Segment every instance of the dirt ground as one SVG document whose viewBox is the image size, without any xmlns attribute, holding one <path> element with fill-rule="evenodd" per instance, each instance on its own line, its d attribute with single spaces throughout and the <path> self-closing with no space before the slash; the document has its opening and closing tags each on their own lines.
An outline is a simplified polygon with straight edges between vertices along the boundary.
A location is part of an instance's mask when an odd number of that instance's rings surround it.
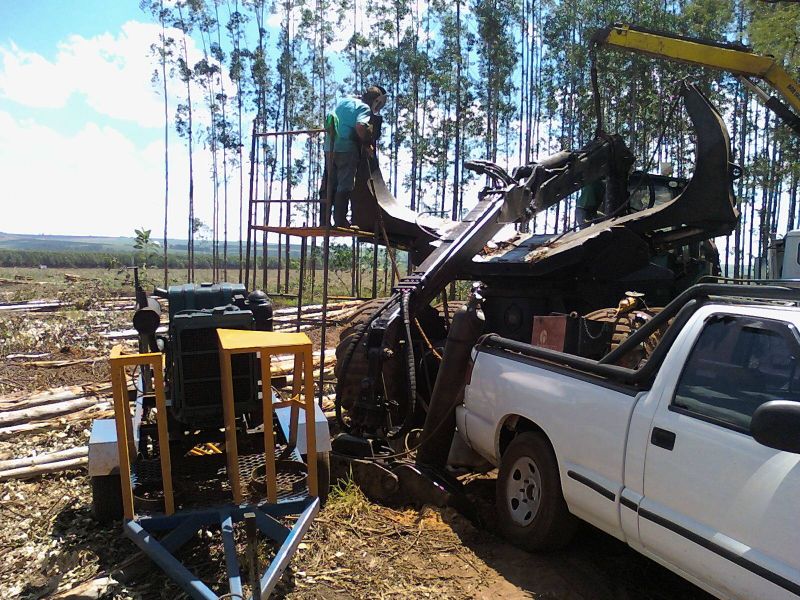
<svg viewBox="0 0 800 600">
<path fill-rule="evenodd" d="M 352 483 L 337 486 L 297 552 L 279 587 L 278 596 L 288 598 L 484 598 L 643 599 L 708 598 L 700 590 L 604 534 L 586 525 L 566 550 L 547 554 L 527 554 L 494 536 L 494 474 L 467 478 L 464 485 L 480 516 L 473 523 L 452 509 L 388 507 L 370 503 Z M 136 553 L 134 545 L 123 536 L 119 522 L 104 527 L 94 522 L 90 512 L 91 494 L 88 475 L 81 469 L 29 479 L 0 482 L 0 598 L 26 599 L 95 597 L 70 595 L 70 590 L 102 577 Z M 101 333 L 130 327 L 130 310 L 110 310 L 112 303 L 85 302 L 87 292 L 109 293 L 90 282 L 70 283 L 83 289 L 83 299 L 51 312 L 0 312 L 0 399 L 21 398 L 35 391 L 64 385 L 106 381 L 109 372 L 103 358 L 116 341 L 103 338 Z M 110 414 L 102 397 L 97 406 L 67 417 L 52 420 L 47 428 L 0 439 L 0 460 L 86 445 L 92 418 Z M 103 598 L 174 600 L 187 597 L 155 567 L 148 567 L 127 584 L 101 580 L 97 587 Z M 213 533 L 206 532 L 180 552 L 179 557 L 209 583 L 222 580 L 225 559 Z M 63 367 L 38 368 L 27 364 L 30 359 L 7 356 L 45 354 L 48 359 L 86 359 Z M 76 298 L 78 293 L 42 284 L 38 298 Z M 0 304 L 12 302 L 19 284 L 0 282 Z M 275 550 L 265 544 L 260 550 L 266 557 Z"/>
</svg>

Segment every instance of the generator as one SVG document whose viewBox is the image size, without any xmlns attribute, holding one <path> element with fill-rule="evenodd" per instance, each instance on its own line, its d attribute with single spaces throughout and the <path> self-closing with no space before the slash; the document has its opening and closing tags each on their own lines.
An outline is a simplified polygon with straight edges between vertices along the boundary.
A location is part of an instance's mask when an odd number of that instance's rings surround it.
<svg viewBox="0 0 800 600">
<path fill-rule="evenodd" d="M 249 294 L 242 283 L 189 284 L 154 289 L 153 296 L 165 299 L 168 304 L 169 317 L 166 335 L 157 328 L 160 321 L 160 304 L 153 298 L 146 298 L 137 288 L 137 310 L 133 320 L 134 326 L 148 349 L 162 351 L 166 354 L 165 386 L 172 418 L 187 427 L 203 429 L 222 426 L 219 355 L 216 332 L 219 328 L 272 331 L 272 302 L 263 291 L 255 291 Z M 258 393 L 258 366 L 252 355 L 233 357 L 232 366 L 236 415 L 256 412 L 261 408 Z M 158 314 L 159 320 L 155 319 L 151 314 Z"/>
<path fill-rule="evenodd" d="M 138 353 L 118 344 L 108 356 L 115 418 L 94 420 L 89 440 L 88 465 L 92 491 L 92 514 L 100 523 L 121 519 L 124 534 L 189 596 L 200 599 L 244 596 L 243 564 L 253 597 L 267 597 L 273 590 L 326 497 L 330 479 L 329 470 L 330 437 L 327 420 L 314 396 L 312 342 L 304 333 L 272 332 L 272 302 L 263 291 L 250 292 L 240 283 L 186 284 L 144 292 L 135 269 L 136 307 L 132 322 L 138 335 Z M 220 533 L 230 593 L 219 596 L 182 562 L 177 553 L 181 545 L 208 529 Z M 270 360 L 287 354 L 295 359 L 290 390 L 281 390 L 287 379 L 271 377 Z M 255 558 L 260 539 L 274 546 L 274 555 L 263 574 Z M 246 562 L 236 545 L 236 527 L 240 538 L 247 540 Z M 162 301 L 167 303 L 168 318 L 162 325 Z"/>
</svg>

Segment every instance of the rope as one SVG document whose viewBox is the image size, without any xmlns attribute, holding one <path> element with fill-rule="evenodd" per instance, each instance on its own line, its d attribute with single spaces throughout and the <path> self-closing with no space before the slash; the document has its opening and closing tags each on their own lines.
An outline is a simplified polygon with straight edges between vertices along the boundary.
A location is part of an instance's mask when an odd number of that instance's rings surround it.
<svg viewBox="0 0 800 600">
<path fill-rule="evenodd" d="M 435 357 L 441 362 L 442 358 L 441 354 L 437 351 L 425 333 L 420 323 L 418 318 L 415 318 L 414 321 L 417 327 L 420 334 L 428 348 Z"/>
</svg>

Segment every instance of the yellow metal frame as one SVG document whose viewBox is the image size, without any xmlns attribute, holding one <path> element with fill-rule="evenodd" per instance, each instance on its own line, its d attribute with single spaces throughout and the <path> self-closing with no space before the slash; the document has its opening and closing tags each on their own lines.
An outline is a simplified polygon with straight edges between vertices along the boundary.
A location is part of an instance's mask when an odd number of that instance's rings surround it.
<svg viewBox="0 0 800 600">
<path fill-rule="evenodd" d="M 163 364 L 163 353 L 123 354 L 122 346 L 114 346 L 109 359 L 110 364 L 119 460 L 123 507 L 125 519 L 133 519 L 134 515 L 133 493 L 131 479 L 131 462 L 136 455 L 136 451 L 133 434 L 133 427 L 129 404 L 125 368 L 132 366 L 150 366 L 153 371 L 153 385 L 156 403 L 160 458 L 166 516 L 175 513 L 170 458 L 166 400 L 164 387 Z"/>
<path fill-rule="evenodd" d="M 314 396 L 312 343 L 305 333 L 285 333 L 242 330 L 217 329 L 219 343 L 221 376 L 228 474 L 234 501 L 238 504 L 243 503 L 243 498 L 238 459 L 231 356 L 237 354 L 259 353 L 261 370 L 267 500 L 272 503 L 277 503 L 277 475 L 274 451 L 275 445 L 273 426 L 273 409 L 291 406 L 290 436 L 295 440 L 298 426 L 299 409 L 305 410 L 306 421 L 308 487 L 310 496 L 318 497 L 318 486 Z M 294 358 L 293 392 L 290 400 L 272 404 L 270 357 L 279 354 L 292 354 Z"/>
<path fill-rule="evenodd" d="M 748 51 L 722 47 L 683 37 L 678 37 L 640 30 L 628 25 L 615 25 L 609 28 L 606 37 L 596 40 L 600 44 L 654 56 L 722 70 L 744 76 L 760 78 L 769 84 L 785 98 L 796 112 L 800 112 L 800 85 L 771 57 L 759 55 Z"/>
</svg>

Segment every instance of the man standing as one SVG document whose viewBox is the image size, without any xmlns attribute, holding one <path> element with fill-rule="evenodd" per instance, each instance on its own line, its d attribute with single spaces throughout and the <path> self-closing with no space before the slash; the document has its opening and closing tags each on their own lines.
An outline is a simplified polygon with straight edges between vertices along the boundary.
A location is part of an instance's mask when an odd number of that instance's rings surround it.
<svg viewBox="0 0 800 600">
<path fill-rule="evenodd" d="M 375 117 L 386 103 L 386 90 L 379 86 L 372 86 L 365 91 L 360 98 L 346 98 L 340 101 L 327 120 L 326 129 L 336 131 L 332 141 L 329 134 L 325 140 L 326 168 L 329 172 L 323 178 L 323 195 L 333 200 L 333 219 L 335 227 L 351 227 L 346 217 L 353 189 L 362 147 L 366 147 L 367 152 L 374 156 L 374 145 L 378 133 L 374 127 Z M 328 218 L 330 208 L 326 205 L 322 213 L 324 220 Z"/>
</svg>

